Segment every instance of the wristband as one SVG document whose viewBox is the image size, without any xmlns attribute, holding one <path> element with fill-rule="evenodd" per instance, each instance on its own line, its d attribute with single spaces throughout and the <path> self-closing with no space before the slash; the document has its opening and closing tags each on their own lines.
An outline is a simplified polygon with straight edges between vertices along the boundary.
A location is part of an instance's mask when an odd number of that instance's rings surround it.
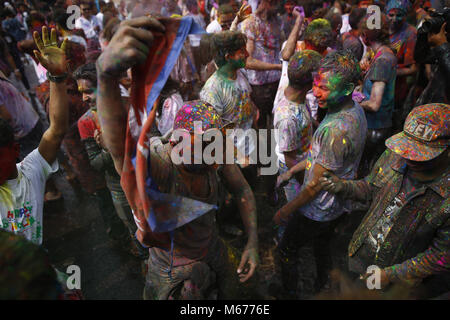
<svg viewBox="0 0 450 320">
<path fill-rule="evenodd" d="M 61 75 L 55 76 L 51 75 L 47 70 L 47 79 L 52 82 L 59 83 L 63 82 L 68 77 L 68 73 L 65 73 Z"/>
</svg>

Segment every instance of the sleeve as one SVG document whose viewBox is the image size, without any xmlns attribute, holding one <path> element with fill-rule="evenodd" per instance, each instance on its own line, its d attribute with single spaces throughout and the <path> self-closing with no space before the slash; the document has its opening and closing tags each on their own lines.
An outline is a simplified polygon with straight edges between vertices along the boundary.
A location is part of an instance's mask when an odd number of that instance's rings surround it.
<svg viewBox="0 0 450 320">
<path fill-rule="evenodd" d="M 296 129 L 296 122 L 291 119 L 282 119 L 276 124 L 275 129 L 278 129 L 278 146 L 280 152 L 287 152 L 299 149 L 298 138 L 299 134 Z"/>
<path fill-rule="evenodd" d="M 391 73 L 393 72 L 393 68 L 391 63 L 390 63 L 388 59 L 382 58 L 380 58 L 375 60 L 372 67 L 370 71 L 369 78 L 372 82 L 379 81 L 381 81 L 387 83 L 389 82 L 391 77 Z"/>
<path fill-rule="evenodd" d="M 442 73 L 444 75 L 444 79 L 447 79 L 446 84 L 446 88 L 447 98 L 450 94 L 450 43 L 446 42 L 448 43 L 443 44 L 440 46 L 435 48 L 434 51 L 437 57 L 438 65 L 439 65 L 439 69 Z"/>
<path fill-rule="evenodd" d="M 38 148 L 37 148 L 26 156 L 20 164 L 20 168 L 24 174 L 33 182 L 41 184 L 42 188 L 45 188 L 45 183 L 50 175 L 58 170 L 59 166 L 57 160 L 51 165 L 45 160 L 39 152 Z"/>
<path fill-rule="evenodd" d="M 406 43 L 405 41 L 403 64 L 402 64 L 398 67 L 407 67 L 415 63 L 414 57 L 414 53 L 416 41 L 417 37 L 415 32 L 411 32 L 407 39 Z"/>
<path fill-rule="evenodd" d="M 95 128 L 95 124 L 87 118 L 83 117 L 79 119 L 77 123 L 80 136 L 81 140 L 84 140 L 88 138 L 93 138 L 94 136 Z"/>
<path fill-rule="evenodd" d="M 342 193 L 343 198 L 355 200 L 366 203 L 372 200 L 374 194 L 378 191 L 376 186 L 383 185 L 385 178 L 383 178 L 383 172 L 387 171 L 392 161 L 392 153 L 388 148 L 380 157 L 375 164 L 368 176 L 361 180 L 344 180 L 344 187 Z"/>
<path fill-rule="evenodd" d="M 448 219 L 436 232 L 435 236 L 432 241 L 430 247 L 423 252 L 414 257 L 403 262 L 403 263 L 391 266 L 384 269 L 389 279 L 394 282 L 397 281 L 405 281 L 423 278 L 440 273 L 446 273 L 450 272 L 450 219 Z M 442 206 L 447 206 L 447 211 L 450 204 L 449 198 L 447 199 Z"/>
<path fill-rule="evenodd" d="M 347 138 L 345 133 L 340 129 L 338 124 L 334 126 L 331 122 L 330 125 L 326 126 L 319 134 L 318 138 L 320 151 L 315 162 L 322 166 L 328 170 L 332 171 L 336 171 L 344 166 L 344 162 L 351 149 L 351 140 Z M 331 129 L 332 126 L 335 129 Z"/>
<path fill-rule="evenodd" d="M 83 140 L 84 145 L 89 158 L 90 164 L 93 168 L 99 171 L 105 170 L 109 168 L 114 168 L 114 164 L 111 156 L 108 152 L 104 152 L 102 149 L 93 138 L 88 138 Z"/>
</svg>

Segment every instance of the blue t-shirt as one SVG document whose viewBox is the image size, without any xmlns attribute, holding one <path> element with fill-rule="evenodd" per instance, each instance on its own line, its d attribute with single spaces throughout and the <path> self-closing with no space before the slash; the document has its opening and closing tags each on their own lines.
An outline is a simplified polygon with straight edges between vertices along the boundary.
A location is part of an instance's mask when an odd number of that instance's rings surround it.
<svg viewBox="0 0 450 320">
<path fill-rule="evenodd" d="M 378 111 L 376 112 L 365 111 L 368 127 L 370 129 L 379 129 L 392 127 L 392 115 L 394 107 L 395 86 L 397 59 L 391 50 L 386 47 L 382 47 L 378 53 L 375 56 L 365 77 L 363 87 L 363 93 L 367 100 L 370 98 L 373 83 L 377 81 L 382 81 L 386 83 L 382 99 L 381 105 Z"/>
</svg>

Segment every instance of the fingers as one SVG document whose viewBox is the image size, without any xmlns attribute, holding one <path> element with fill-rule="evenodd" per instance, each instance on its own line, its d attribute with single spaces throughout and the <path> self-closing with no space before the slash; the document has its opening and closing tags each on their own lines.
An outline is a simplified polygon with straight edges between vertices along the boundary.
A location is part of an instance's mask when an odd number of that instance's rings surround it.
<svg viewBox="0 0 450 320">
<path fill-rule="evenodd" d="M 41 51 L 33 50 L 33 52 L 36 58 L 39 62 L 42 62 L 43 60 L 42 54 L 39 52 Z"/>
<path fill-rule="evenodd" d="M 63 44 L 62 42 L 61 48 L 64 52 L 65 54 L 67 51 L 67 39 L 64 39 Z"/>
<path fill-rule="evenodd" d="M 36 31 L 34 31 L 33 36 L 35 42 L 40 52 L 41 51 L 42 51 L 44 46 L 41 38 L 38 32 Z"/>
<path fill-rule="evenodd" d="M 51 31 L 50 41 L 51 45 L 56 46 L 57 46 L 57 34 L 56 29 L 52 28 Z"/>
<path fill-rule="evenodd" d="M 248 259 L 248 250 L 245 250 L 241 258 L 241 260 L 237 270 L 237 273 L 240 274 L 242 272 L 245 265 Z"/>
<path fill-rule="evenodd" d="M 239 277 L 240 279 L 238 280 L 242 283 L 245 282 L 252 277 L 255 271 L 256 267 L 256 265 L 255 264 L 250 262 L 250 269 L 248 273 L 244 274 L 240 274 Z"/>
<path fill-rule="evenodd" d="M 42 38 L 44 47 L 49 46 L 50 44 L 49 36 L 47 27 L 43 26 L 42 29 Z"/>
<path fill-rule="evenodd" d="M 134 28 L 142 28 L 150 30 L 162 32 L 162 33 L 165 32 L 165 28 L 163 24 L 156 19 L 147 16 L 143 16 L 138 18 L 124 21 L 123 24 Z"/>
</svg>

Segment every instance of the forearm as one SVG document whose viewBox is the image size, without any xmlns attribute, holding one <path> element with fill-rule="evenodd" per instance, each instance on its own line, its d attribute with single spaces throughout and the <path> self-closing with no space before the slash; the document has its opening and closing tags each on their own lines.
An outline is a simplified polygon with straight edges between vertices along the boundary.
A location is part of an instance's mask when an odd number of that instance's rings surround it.
<svg viewBox="0 0 450 320">
<path fill-rule="evenodd" d="M 97 106 L 104 142 L 111 155 L 118 173 L 120 174 L 123 166 L 123 162 L 125 145 L 125 139 L 127 123 L 127 114 L 126 110 L 122 104 L 120 93 L 119 82 L 117 79 L 102 74 L 98 67 L 98 91 Z"/>
<path fill-rule="evenodd" d="M 350 199 L 362 202 L 371 201 L 372 197 L 374 191 L 368 182 L 364 180 L 341 180 L 343 184 L 343 189 L 339 194 L 342 198 L 346 199 Z"/>
<path fill-rule="evenodd" d="M 289 170 L 290 170 L 295 167 L 298 163 L 295 158 L 296 157 L 288 156 L 285 152 L 284 156 L 285 156 L 286 167 L 287 166 Z M 303 170 L 296 172 L 294 176 L 300 185 L 301 184 L 303 183 L 304 174 L 304 170 Z M 297 150 L 294 150 L 294 152 L 295 154 Z"/>
<path fill-rule="evenodd" d="M 255 70 L 281 70 L 281 64 L 276 64 L 268 63 L 255 59 L 252 57 L 248 57 L 246 61 L 246 69 Z"/>
<path fill-rule="evenodd" d="M 283 50 L 282 51 L 282 59 L 286 61 L 287 61 L 291 58 L 295 51 L 297 41 L 300 36 L 299 31 L 300 33 L 301 25 L 301 20 L 297 19 L 292 30 L 290 34 Z"/>
<path fill-rule="evenodd" d="M 413 64 L 407 67 L 398 66 L 397 72 L 397 76 L 400 77 L 402 77 L 412 75 L 416 73 L 417 71 L 417 69 L 416 64 Z"/>
<path fill-rule="evenodd" d="M 257 229 L 257 215 L 255 198 L 251 189 L 248 185 L 240 193 L 235 195 L 235 199 L 237 200 L 237 205 L 244 225 L 248 236 L 248 243 L 252 246 L 256 248 L 258 244 Z"/>
<path fill-rule="evenodd" d="M 298 195 L 296 198 L 289 202 L 281 208 L 281 211 L 283 211 L 285 216 L 288 216 L 293 213 L 306 204 L 310 202 L 316 197 L 320 190 L 311 186 L 307 185 Z"/>
<path fill-rule="evenodd" d="M 52 134 L 53 139 L 56 139 L 56 143 L 60 144 L 62 141 L 68 129 L 69 125 L 68 121 L 69 115 L 69 107 L 68 100 L 67 89 L 65 81 L 58 83 L 50 81 L 50 92 L 49 113 L 49 117 L 50 125 L 47 131 Z"/>
</svg>

